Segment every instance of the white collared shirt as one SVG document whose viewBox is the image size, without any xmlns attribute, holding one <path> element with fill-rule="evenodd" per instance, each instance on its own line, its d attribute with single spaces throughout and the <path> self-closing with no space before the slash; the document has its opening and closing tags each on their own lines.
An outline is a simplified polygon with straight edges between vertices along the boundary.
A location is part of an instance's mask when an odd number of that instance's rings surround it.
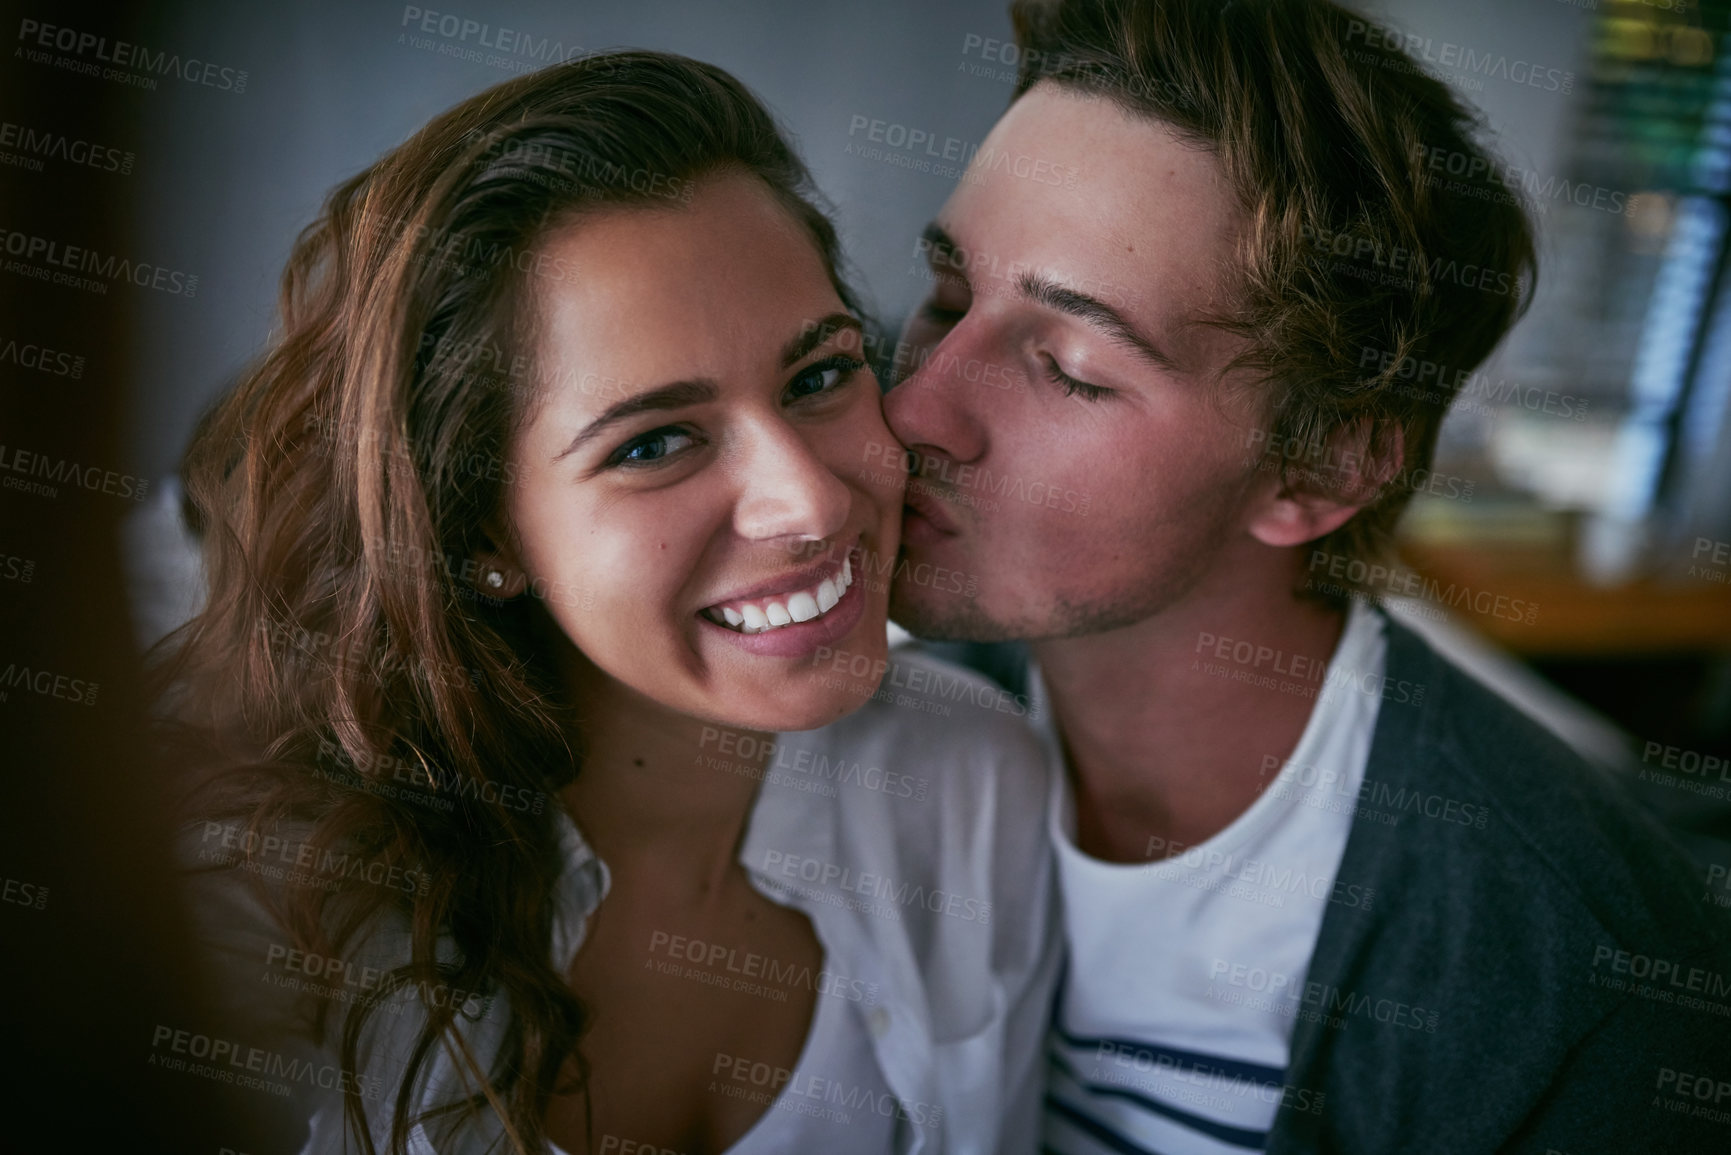
<svg viewBox="0 0 1731 1155">
<path fill-rule="evenodd" d="M 780 735 L 754 805 L 739 858 L 756 889 L 810 917 L 825 952 L 825 970 L 849 983 L 851 1014 L 827 1026 L 844 1033 L 838 1049 L 856 1069 L 833 1087 L 807 1079 L 802 1094 L 832 1108 L 841 1096 L 852 1113 L 869 1109 L 892 1123 L 890 1150 L 907 1154 L 1035 1152 L 1044 1070 L 1042 1044 L 1061 951 L 1045 817 L 1049 772 L 1035 734 L 1023 723 L 1026 705 L 978 676 L 908 651 L 897 651 L 874 699 L 858 712 L 819 730 Z M 556 816 L 565 867 L 555 889 L 551 962 L 563 973 L 583 941 L 586 922 L 607 894 L 609 874 L 562 807 Z M 376 1142 L 386 1138 L 401 1059 L 412 1046 L 421 1022 L 413 991 L 400 995 L 405 1005 L 373 1012 L 363 1053 L 363 1078 L 376 1079 L 385 1092 L 366 1104 Z M 480 1152 L 502 1133 L 490 1112 L 451 1135 L 414 1132 L 417 1152 Z M 488 1064 L 510 1019 L 505 999 L 477 1002 L 478 1019 L 463 1022 L 464 1037 L 483 1065 Z M 333 1094 L 314 1105 L 306 1154 L 342 1151 L 342 1104 Z M 419 1110 L 462 1097 L 460 1078 L 446 1047 L 414 1097 Z M 215 928 L 238 958 L 237 977 L 257 991 L 258 950 Z M 406 931 L 400 927 L 369 938 L 369 956 L 406 960 Z M 864 1027 L 875 1069 L 863 1068 L 844 1034 Z M 716 743 L 718 773 L 730 756 Z M 731 772 L 753 773 L 741 757 Z"/>
</svg>

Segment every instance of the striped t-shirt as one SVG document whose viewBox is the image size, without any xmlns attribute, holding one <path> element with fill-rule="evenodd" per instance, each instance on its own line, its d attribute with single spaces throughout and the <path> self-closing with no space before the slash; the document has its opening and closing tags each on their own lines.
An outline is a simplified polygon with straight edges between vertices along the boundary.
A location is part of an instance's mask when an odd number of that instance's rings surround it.
<svg viewBox="0 0 1731 1155">
<path fill-rule="evenodd" d="M 1336 877 L 1352 822 L 1378 711 L 1387 644 L 1379 615 L 1356 604 L 1325 674 L 1310 679 L 1274 678 L 1268 693 L 1312 691 L 1317 704 L 1291 757 L 1267 759 L 1270 786 L 1229 827 L 1194 847 L 1151 846 L 1153 862 L 1122 864 L 1093 859 L 1076 848 L 1074 808 L 1065 773 L 1055 774 L 1051 826 L 1064 908 L 1069 963 L 1054 1005 L 1048 1043 L 1049 1076 L 1044 1121 L 1044 1148 L 1059 1155 L 1238 1155 L 1262 1150 L 1282 1098 L 1306 1110 L 1326 1109 L 1316 1088 L 1287 1087 L 1289 1047 L 1296 1018 L 1308 1011 L 1302 992 L 1324 913 L 1332 901 L 1368 912 L 1378 898 L 1354 880 Z M 1041 709 L 1050 756 L 1062 760 L 1049 709 Z M 1045 703 L 1044 686 L 1032 670 L 1034 700 Z M 1199 662 L 1195 677 L 1223 676 Z"/>
</svg>

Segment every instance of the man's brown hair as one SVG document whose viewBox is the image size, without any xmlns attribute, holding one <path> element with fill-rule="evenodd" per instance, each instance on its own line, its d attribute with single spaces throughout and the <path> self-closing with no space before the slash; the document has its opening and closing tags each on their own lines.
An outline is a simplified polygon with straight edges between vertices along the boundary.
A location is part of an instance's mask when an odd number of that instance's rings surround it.
<svg viewBox="0 0 1731 1155">
<path fill-rule="evenodd" d="M 1402 38 L 1327 0 L 1016 0 L 1010 8 L 1020 54 L 1016 99 L 1042 81 L 1111 100 L 1128 111 L 1155 118 L 1217 157 L 1244 210 L 1247 227 L 1234 271 L 1238 287 L 1233 315 L 1209 320 L 1248 339 L 1246 351 L 1233 362 L 1271 385 L 1264 421 L 1247 448 L 1291 484 L 1370 498 L 1359 513 L 1311 548 L 1366 561 L 1385 551 L 1395 522 L 1414 491 L 1425 487 L 1441 421 L 1462 380 L 1485 359 L 1530 302 L 1537 261 L 1528 213 L 1476 137 L 1479 118 L 1398 46 Z"/>
</svg>

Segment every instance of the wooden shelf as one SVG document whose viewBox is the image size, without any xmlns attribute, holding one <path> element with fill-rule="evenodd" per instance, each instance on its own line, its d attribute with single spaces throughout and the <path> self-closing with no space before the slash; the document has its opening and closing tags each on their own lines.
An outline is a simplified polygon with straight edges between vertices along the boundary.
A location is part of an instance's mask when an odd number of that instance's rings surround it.
<svg viewBox="0 0 1731 1155">
<path fill-rule="evenodd" d="M 1731 586 L 1688 575 L 1686 563 L 1673 580 L 1647 579 L 1612 588 L 1587 585 L 1555 550 L 1495 543 L 1446 545 L 1408 541 L 1401 546 L 1402 557 L 1416 572 L 1441 584 L 1506 598 L 1502 612 L 1478 612 L 1463 599 L 1448 612 L 1505 648 L 1523 655 L 1624 656 L 1695 652 L 1731 652 Z M 1536 608 L 1531 622 L 1509 619 L 1508 604 L 1518 600 Z"/>
</svg>

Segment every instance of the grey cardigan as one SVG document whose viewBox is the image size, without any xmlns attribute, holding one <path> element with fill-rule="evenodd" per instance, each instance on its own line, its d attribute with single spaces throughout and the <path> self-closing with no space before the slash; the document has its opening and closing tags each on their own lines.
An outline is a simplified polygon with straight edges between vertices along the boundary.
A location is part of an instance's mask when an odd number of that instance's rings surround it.
<svg viewBox="0 0 1731 1155">
<path fill-rule="evenodd" d="M 1288 1084 L 1325 1092 L 1320 1113 L 1282 1108 L 1269 1141 L 1269 1155 L 1318 1150 L 1434 1152 L 1731 1152 L 1731 921 L 1708 903 L 1682 850 L 1617 785 L 1521 712 L 1452 665 L 1409 629 L 1388 622 L 1388 677 L 1427 686 L 1422 707 L 1383 702 L 1367 766 L 1365 804 L 1406 806 L 1397 825 L 1358 821 L 1345 849 L 1339 876 L 1377 887 L 1374 913 L 1333 905 L 1324 917 L 1310 978 L 1329 987 L 1321 1007 L 1340 1000 L 1333 991 L 1395 996 L 1440 1012 L 1436 1033 L 1418 1033 L 1346 1013 L 1344 1027 L 1301 1019 L 1294 1034 Z M 1448 801 L 1484 810 L 1485 828 L 1427 815 L 1448 813 Z"/>
<path fill-rule="evenodd" d="M 1270 1155 L 1314 1152 L 1558 1153 L 1731 1152 L 1731 918 L 1709 904 L 1682 850 L 1616 783 L 1387 615 L 1387 684 L 1409 690 L 1384 696 L 1339 881 L 1375 890 L 1372 907 L 1331 904 L 1324 917 L 1292 1043 L 1287 1085 L 1266 1149 Z M 1027 680 L 1019 646 L 935 646 L 1022 692 Z"/>
</svg>

